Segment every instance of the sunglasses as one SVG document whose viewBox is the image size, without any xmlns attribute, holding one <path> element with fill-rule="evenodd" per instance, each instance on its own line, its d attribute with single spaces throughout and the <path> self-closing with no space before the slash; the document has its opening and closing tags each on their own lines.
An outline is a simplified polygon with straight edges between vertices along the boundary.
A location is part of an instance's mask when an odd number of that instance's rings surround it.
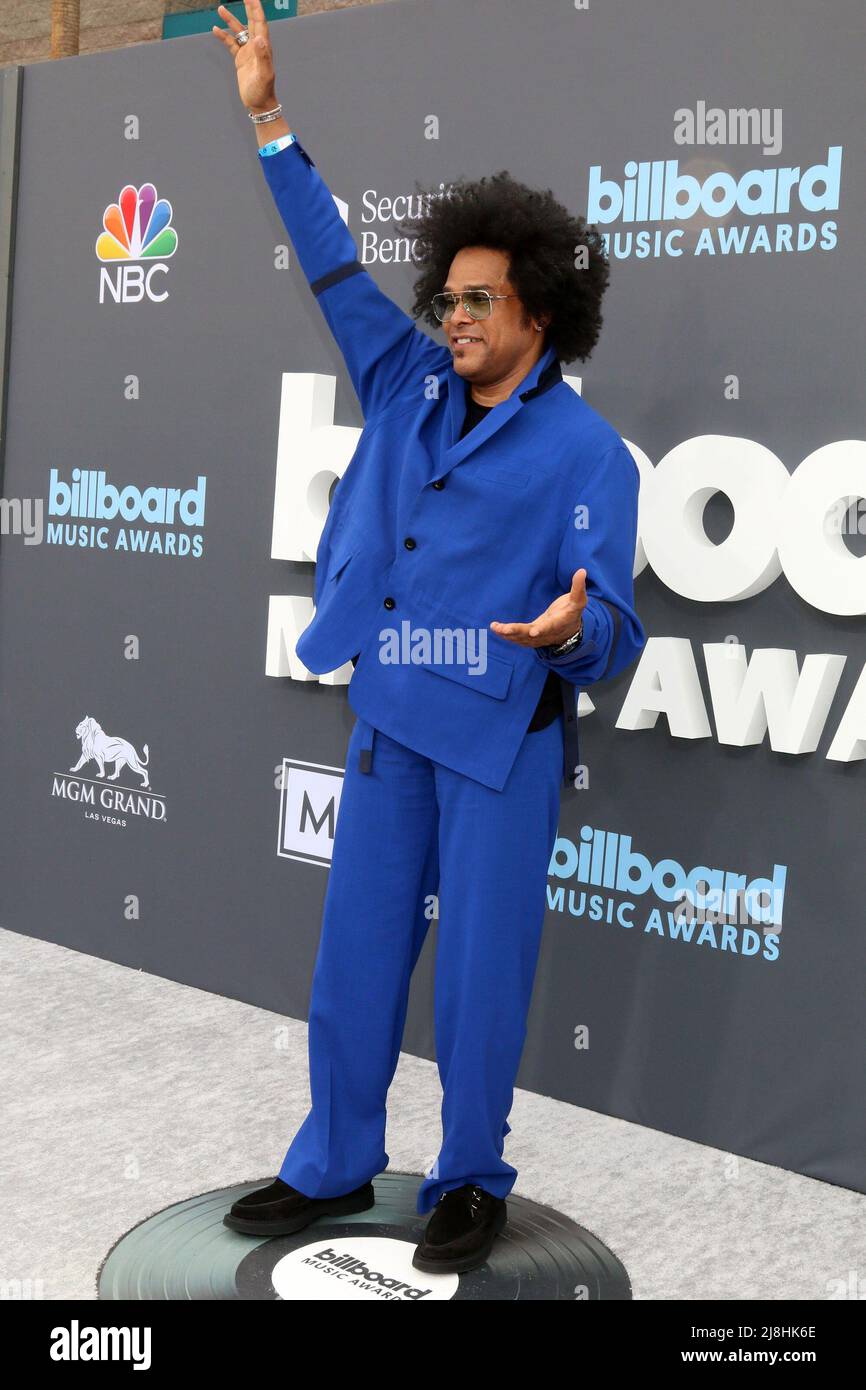
<svg viewBox="0 0 866 1390">
<path fill-rule="evenodd" d="M 513 298 L 517 294 L 499 295 L 491 295 L 487 290 L 469 290 L 462 294 L 443 292 L 436 294 L 431 301 L 432 309 L 440 323 L 450 319 L 458 302 L 462 302 L 465 311 L 474 319 L 482 319 L 491 316 L 493 300 Z"/>
</svg>

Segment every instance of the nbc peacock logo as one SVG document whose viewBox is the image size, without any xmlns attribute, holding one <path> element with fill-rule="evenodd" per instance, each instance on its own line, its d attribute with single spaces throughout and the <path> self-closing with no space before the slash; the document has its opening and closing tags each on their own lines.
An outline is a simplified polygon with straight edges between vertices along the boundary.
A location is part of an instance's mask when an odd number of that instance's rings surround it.
<svg viewBox="0 0 866 1390">
<path fill-rule="evenodd" d="M 169 200 L 157 197 L 157 190 L 151 182 L 138 188 L 130 184 L 123 187 L 116 202 L 109 205 L 103 215 L 103 229 L 96 241 L 95 252 L 100 263 L 99 302 L 104 303 L 109 296 L 114 303 L 134 303 L 147 299 L 161 303 L 169 296 L 163 281 L 157 283 L 157 276 L 167 275 L 169 267 L 164 263 L 176 253 L 178 239 L 176 230 L 172 224 L 173 210 Z"/>
</svg>

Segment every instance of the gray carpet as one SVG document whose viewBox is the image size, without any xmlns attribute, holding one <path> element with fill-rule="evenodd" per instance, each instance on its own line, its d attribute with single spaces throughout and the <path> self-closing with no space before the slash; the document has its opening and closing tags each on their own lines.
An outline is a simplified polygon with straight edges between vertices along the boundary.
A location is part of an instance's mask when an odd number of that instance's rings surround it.
<svg viewBox="0 0 866 1390">
<path fill-rule="evenodd" d="M 229 1184 L 273 1177 L 308 1106 L 306 1024 L 8 931 L 0 931 L 0 976 L 2 1085 L 0 1279 L 28 1281 L 43 1299 L 94 1299 L 98 1264 L 118 1237 L 149 1214 L 182 1198 Z M 861 1289 L 866 1270 L 866 1199 L 862 1195 L 530 1093 L 517 1091 L 504 1155 L 520 1172 L 515 1192 L 563 1212 L 596 1234 L 626 1264 L 636 1299 L 828 1299 L 857 1272 Z M 389 1097 L 387 1147 L 393 1169 L 423 1172 L 438 1150 L 440 1090 L 435 1064 L 403 1054 Z"/>
</svg>

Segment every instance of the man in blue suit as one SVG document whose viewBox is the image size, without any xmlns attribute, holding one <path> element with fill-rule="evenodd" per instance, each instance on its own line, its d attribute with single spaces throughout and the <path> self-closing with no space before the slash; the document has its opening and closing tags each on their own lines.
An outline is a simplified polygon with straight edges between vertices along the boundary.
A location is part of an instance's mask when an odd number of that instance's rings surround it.
<svg viewBox="0 0 866 1390">
<path fill-rule="evenodd" d="M 258 0 L 248 0 L 246 29 L 221 5 L 228 30 L 214 29 L 234 57 L 241 99 L 256 123 L 261 166 L 304 273 L 347 364 L 366 421 L 355 453 L 334 495 L 317 550 L 313 619 L 298 641 L 297 654 L 319 675 L 356 662 L 347 697 L 357 716 L 351 735 L 308 1017 L 311 1105 L 274 1182 L 234 1203 L 225 1224 L 258 1236 L 294 1232 L 320 1216 L 362 1211 L 374 1204 L 372 1178 L 388 1165 L 384 1146 L 387 1092 L 398 1061 L 411 975 L 426 935 L 425 895 L 439 891 L 435 1011 L 437 1061 L 443 1088 L 441 1149 L 419 1188 L 417 1210 L 430 1216 L 413 1263 L 427 1272 L 466 1271 L 486 1259 L 507 1218 L 505 1199 L 518 1174 L 502 1157 L 536 967 L 563 780 L 572 788 L 578 766 L 576 690 L 625 669 L 645 645 L 632 594 L 640 477 L 619 434 L 563 381 L 559 360 L 586 359 L 598 337 L 609 269 L 596 228 L 502 172 L 431 199 L 410 227 L 418 266 L 414 313 L 445 329 L 446 343 L 437 343 L 381 291 L 357 258 L 357 247 L 313 161 L 280 114 L 266 22 Z"/>
</svg>

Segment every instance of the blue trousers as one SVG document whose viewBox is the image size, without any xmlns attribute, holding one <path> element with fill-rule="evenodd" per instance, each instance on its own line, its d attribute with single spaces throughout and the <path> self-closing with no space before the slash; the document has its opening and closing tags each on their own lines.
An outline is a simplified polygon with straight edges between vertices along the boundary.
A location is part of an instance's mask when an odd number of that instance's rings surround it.
<svg viewBox="0 0 866 1390">
<path fill-rule="evenodd" d="M 398 1062 L 412 973 L 430 925 L 424 902 L 438 890 L 439 910 L 435 979 L 435 1033 L 437 1062 L 443 1092 L 441 1149 L 418 1190 L 417 1211 L 426 1214 L 445 1191 L 471 1182 L 504 1199 L 518 1174 L 502 1157 L 526 1027 L 545 913 L 547 875 L 558 827 L 563 757 L 563 716 L 543 729 L 526 734 L 504 789 L 496 791 L 409 749 L 358 717 L 351 734 L 310 1000 L 308 1036 L 311 1106 L 282 1163 L 280 1178 L 311 1198 L 339 1195 L 360 1186 L 385 1169 L 386 1096 Z"/>
</svg>

